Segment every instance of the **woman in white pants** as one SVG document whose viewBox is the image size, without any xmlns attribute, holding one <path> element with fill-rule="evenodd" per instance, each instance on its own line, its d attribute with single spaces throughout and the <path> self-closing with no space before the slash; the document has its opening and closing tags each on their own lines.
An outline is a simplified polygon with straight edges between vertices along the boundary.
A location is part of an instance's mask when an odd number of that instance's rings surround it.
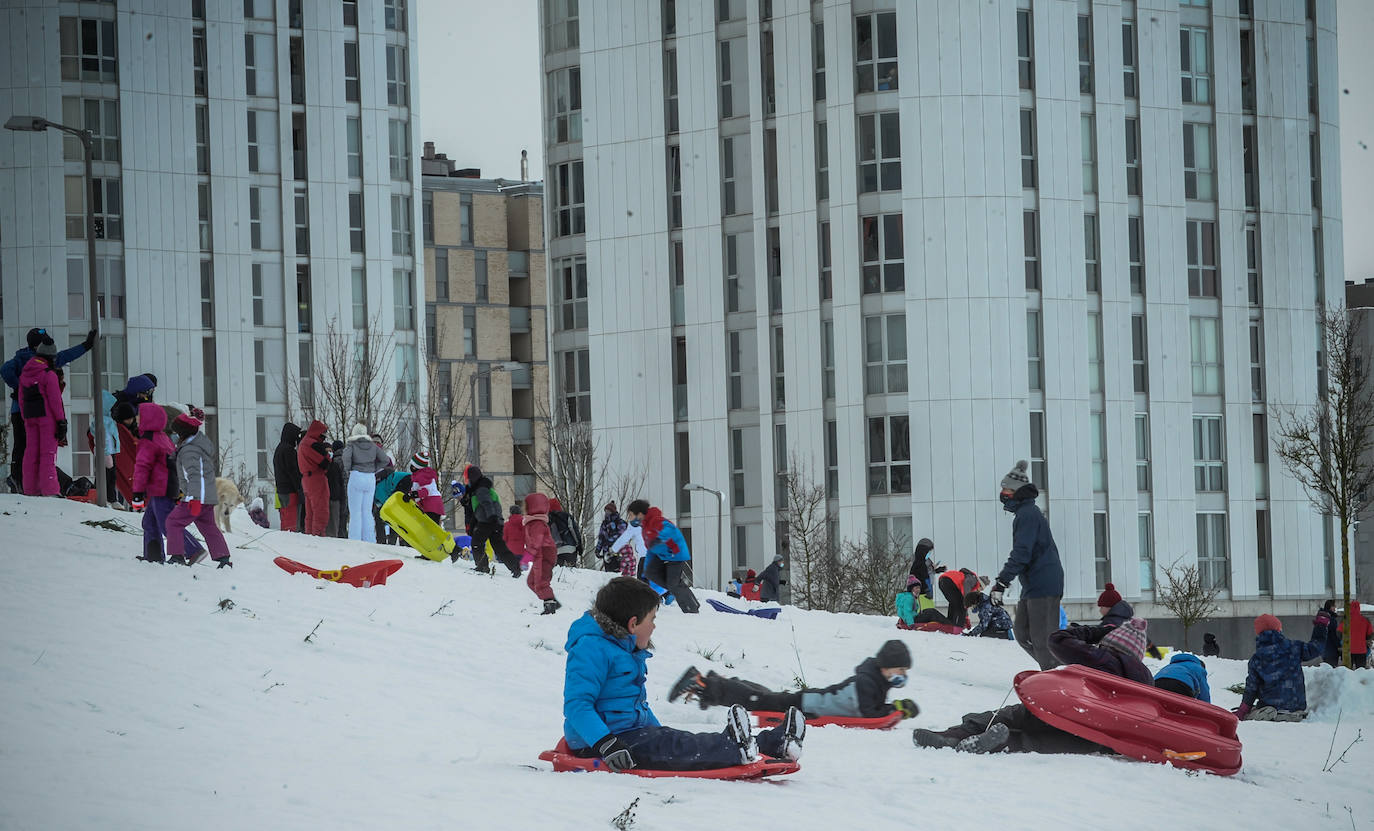
<svg viewBox="0 0 1374 831">
<path fill-rule="evenodd" d="M 342 467 L 347 476 L 347 501 L 349 512 L 348 538 L 371 543 L 376 543 L 376 531 L 372 513 L 374 494 L 377 482 L 376 474 L 388 466 L 389 460 L 385 451 L 373 440 L 364 424 L 359 423 L 354 425 L 343 450 Z"/>
</svg>

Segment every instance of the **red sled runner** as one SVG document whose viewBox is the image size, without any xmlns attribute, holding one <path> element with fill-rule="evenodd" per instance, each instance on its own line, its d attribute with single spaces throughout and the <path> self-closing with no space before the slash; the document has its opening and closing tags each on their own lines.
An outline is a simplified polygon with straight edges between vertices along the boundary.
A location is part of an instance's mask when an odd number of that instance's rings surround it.
<svg viewBox="0 0 1374 831">
<path fill-rule="evenodd" d="M 896 627 L 903 630 L 929 632 L 936 632 L 957 635 L 961 635 L 965 629 L 957 625 L 949 624 L 943 624 L 933 621 L 919 624 L 909 625 L 898 620 Z"/>
<path fill-rule="evenodd" d="M 1027 708 L 1046 723 L 1075 735 L 1106 746 L 1124 756 L 1148 762 L 1159 762 L 1225 776 L 1236 774 L 1242 767 L 1241 745 L 1236 732 L 1237 718 L 1233 713 L 1215 706 L 1083 666 L 1070 665 L 1049 671 L 1024 671 L 1015 676 L 1015 690 Z"/>
<path fill-rule="evenodd" d="M 394 559 L 371 562 L 355 566 L 344 566 L 335 570 L 320 570 L 285 557 L 276 557 L 274 563 L 288 573 L 304 573 L 316 578 L 361 587 L 385 585 L 387 578 L 402 567 L 404 561 Z"/>
<path fill-rule="evenodd" d="M 806 721 L 807 728 L 833 725 L 842 727 L 881 730 L 893 729 L 903 718 L 901 711 L 895 711 L 885 716 L 871 718 L 834 716 L 808 717 Z M 772 711 L 752 711 L 757 728 L 770 728 L 780 726 L 784 719 L 784 713 Z"/>
<path fill-rule="evenodd" d="M 697 778 L 724 780 L 753 780 L 794 773 L 800 769 L 800 764 L 794 761 L 765 758 L 761 758 L 752 763 L 720 768 L 687 771 L 632 768 L 617 772 L 649 778 L 666 777 Z M 599 757 L 581 757 L 573 753 L 564 739 L 560 739 L 554 749 L 542 752 L 539 756 L 540 760 L 552 762 L 555 772 L 583 771 L 601 771 L 612 772 Z"/>
</svg>

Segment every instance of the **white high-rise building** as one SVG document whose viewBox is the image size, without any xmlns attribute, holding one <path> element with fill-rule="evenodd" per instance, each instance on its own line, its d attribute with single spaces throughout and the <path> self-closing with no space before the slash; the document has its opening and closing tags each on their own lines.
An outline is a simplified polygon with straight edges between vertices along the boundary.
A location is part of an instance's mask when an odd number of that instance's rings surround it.
<svg viewBox="0 0 1374 831">
<path fill-rule="evenodd" d="M 1065 603 L 1091 604 L 1107 581 L 1149 611 L 1161 566 L 1195 562 L 1234 615 L 1297 612 L 1333 588 L 1332 536 L 1273 452 L 1276 412 L 1313 401 L 1322 382 L 1315 308 L 1342 291 L 1334 0 L 978 0 L 597 0 L 542 0 L 551 303 L 586 305 L 585 318 L 551 313 L 556 396 L 572 419 L 589 419 L 622 464 L 649 463 L 648 496 L 691 528 L 699 583 L 715 585 L 715 497 L 681 490 L 690 481 L 725 492 L 725 540 L 734 568 L 762 567 L 778 549 L 779 473 L 797 464 L 828 490 L 841 539 L 931 537 L 942 562 L 994 574 L 1010 549 L 1010 521 L 996 499 L 1000 480 L 1018 458 L 1030 459 L 1066 569 Z"/>
<path fill-rule="evenodd" d="M 64 2 L 15 0 L 0 5 L 6 47 L 0 55 L 0 119 L 21 113 L 93 130 L 98 279 L 103 283 L 104 388 L 122 389 L 128 375 L 149 371 L 159 376 L 158 400 L 205 405 L 210 436 L 251 472 L 270 479 L 272 452 L 286 418 L 309 418 L 326 350 L 367 330 L 395 345 L 383 384 L 404 405 L 420 396 L 417 232 L 420 198 L 415 110 L 416 24 L 414 8 L 404 0 L 293 0 Z M 0 131 L 0 277 L 6 357 L 22 345 L 29 326 L 48 326 L 62 345 L 80 340 L 89 327 L 81 148 L 62 134 Z M 90 360 L 70 365 L 68 397 L 75 435 L 83 434 L 90 419 Z M 82 439 L 58 463 L 89 475 L 90 457 Z M 331 434 L 343 436 L 351 425 L 330 424 Z"/>
</svg>

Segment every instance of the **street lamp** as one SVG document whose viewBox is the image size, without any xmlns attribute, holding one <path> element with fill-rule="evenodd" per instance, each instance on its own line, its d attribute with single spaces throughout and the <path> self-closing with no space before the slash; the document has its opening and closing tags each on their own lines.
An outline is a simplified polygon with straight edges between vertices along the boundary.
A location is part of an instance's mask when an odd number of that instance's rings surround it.
<svg viewBox="0 0 1374 831">
<path fill-rule="evenodd" d="M 91 328 L 97 331 L 97 337 L 90 351 L 92 383 L 92 427 L 94 438 L 92 477 L 95 481 L 98 506 L 107 505 L 106 479 L 104 469 L 105 432 L 102 405 L 103 383 L 99 349 L 99 308 L 95 250 L 95 222 L 93 210 L 92 134 L 90 130 L 75 128 L 34 116 L 12 116 L 4 124 L 5 129 L 24 132 L 43 132 L 50 128 L 75 136 L 82 144 L 84 157 L 88 286 L 90 301 Z"/>
<path fill-rule="evenodd" d="M 700 491 L 710 493 L 716 497 L 718 502 L 717 535 L 718 581 L 717 589 L 723 591 L 726 582 L 724 576 L 726 572 L 723 559 L 724 552 L 722 544 L 723 506 L 723 492 L 695 483 L 688 483 L 683 486 L 683 491 Z"/>
<path fill-rule="evenodd" d="M 484 377 L 488 378 L 492 375 L 499 372 L 513 372 L 524 368 L 521 363 L 513 361 L 507 361 L 490 365 L 487 369 L 475 371 L 470 378 L 470 412 L 468 430 L 468 451 L 469 463 L 480 467 L 480 433 L 478 427 L 477 400 L 476 390 L 478 380 Z"/>
</svg>

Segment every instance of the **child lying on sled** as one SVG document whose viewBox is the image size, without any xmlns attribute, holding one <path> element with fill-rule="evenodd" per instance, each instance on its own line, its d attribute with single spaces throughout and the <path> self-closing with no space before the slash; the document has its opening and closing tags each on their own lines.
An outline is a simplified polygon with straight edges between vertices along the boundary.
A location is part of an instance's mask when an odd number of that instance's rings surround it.
<svg viewBox="0 0 1374 831">
<path fill-rule="evenodd" d="M 781 726 L 760 732 L 755 743 L 749 716 L 743 708 L 731 707 L 724 731 L 717 733 L 692 733 L 661 726 L 646 702 L 646 665 L 660 601 L 659 595 L 646 583 L 624 576 L 613 579 L 599 590 L 593 608 L 571 625 L 565 647 L 567 653 L 564 695 L 564 734 L 568 747 L 579 757 L 599 757 L 615 772 L 636 767 L 657 770 L 700 770 L 735 766 L 755 761 L 759 752 L 774 758 L 798 759 L 805 730 L 805 719 L 797 709 L 788 710 Z"/>
<path fill-rule="evenodd" d="M 702 709 L 715 705 L 742 707 L 751 711 L 788 711 L 799 708 L 807 718 L 830 716 L 857 718 L 881 718 L 899 710 L 905 719 L 915 716 L 919 710 L 909 698 L 887 703 L 887 690 L 905 685 L 911 665 L 911 657 L 907 646 L 899 640 L 888 640 L 875 656 L 867 659 L 855 668 L 855 675 L 830 687 L 818 689 L 807 688 L 792 692 L 777 692 L 753 682 L 709 672 L 704 676 L 694 667 L 689 667 L 670 691 L 669 700 L 674 701 L 680 697 L 697 700 Z"/>
</svg>

